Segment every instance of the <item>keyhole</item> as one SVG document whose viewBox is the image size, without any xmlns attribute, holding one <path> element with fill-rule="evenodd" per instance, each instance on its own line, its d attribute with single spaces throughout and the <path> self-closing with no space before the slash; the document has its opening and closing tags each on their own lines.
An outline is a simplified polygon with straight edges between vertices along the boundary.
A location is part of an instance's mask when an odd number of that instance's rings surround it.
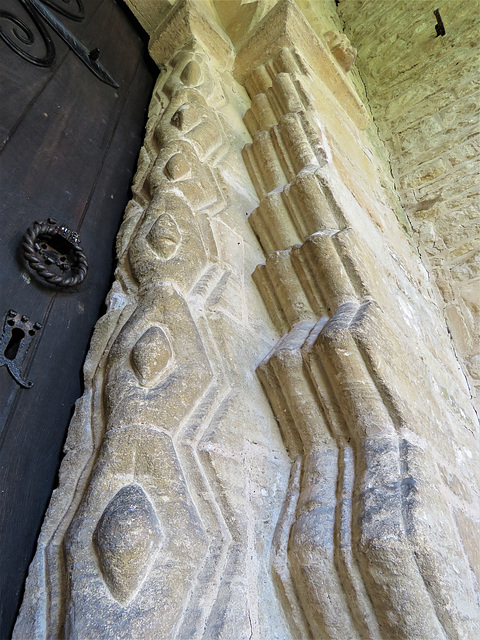
<svg viewBox="0 0 480 640">
<path fill-rule="evenodd" d="M 11 337 L 9 343 L 5 349 L 4 354 L 5 358 L 11 360 L 15 360 L 20 346 L 21 342 L 25 336 L 25 332 L 21 329 L 17 328 L 14 328 L 11 333 Z"/>
</svg>

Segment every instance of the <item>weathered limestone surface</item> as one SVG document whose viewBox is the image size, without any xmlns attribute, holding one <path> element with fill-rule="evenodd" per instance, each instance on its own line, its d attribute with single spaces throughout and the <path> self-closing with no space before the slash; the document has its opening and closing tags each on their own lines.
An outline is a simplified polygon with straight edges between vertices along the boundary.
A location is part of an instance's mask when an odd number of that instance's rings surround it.
<svg viewBox="0 0 480 640">
<path fill-rule="evenodd" d="M 352 68 L 358 43 L 342 34 L 334 2 L 220 2 L 181 0 L 174 4 L 132 0 L 134 10 L 151 35 L 150 52 L 160 69 L 130 203 L 117 241 L 118 267 L 106 314 L 97 325 L 85 367 L 85 394 L 77 404 L 56 489 L 40 537 L 13 638 L 178 638 L 332 639 L 474 639 L 480 635 L 478 531 L 479 527 L 479 427 L 466 378 L 456 358 L 435 287 L 399 220 L 403 218 L 380 141 Z"/>
<path fill-rule="evenodd" d="M 344 19 L 346 32 L 359 49 L 358 66 L 367 89 L 370 107 L 391 155 L 392 169 L 401 203 L 415 231 L 415 236 L 424 261 L 440 291 L 441 303 L 448 327 L 473 390 L 477 388 L 476 407 L 480 413 L 480 226 L 479 211 L 480 137 L 479 96 L 480 60 L 479 49 L 480 15 L 478 2 L 436 1 L 429 0 L 374 2 L 359 0 L 342 0 L 339 5 L 340 16 Z M 434 10 L 438 8 L 447 34 L 436 38 Z"/>
<path fill-rule="evenodd" d="M 313 637 L 404 637 L 415 638 L 474 637 L 478 629 L 477 586 L 472 575 L 475 559 L 466 555 L 473 545 L 462 543 L 451 506 L 458 499 L 448 493 L 443 470 L 448 457 L 456 468 L 457 429 L 446 435 L 447 424 L 462 423 L 464 455 L 478 454 L 475 414 L 470 406 L 468 388 L 454 360 L 445 330 L 439 333 L 432 327 L 443 324 L 434 305 L 423 298 L 429 282 L 396 228 L 387 231 L 385 221 L 394 219 L 379 193 L 373 205 L 362 197 L 362 185 L 375 184 L 371 168 L 357 160 L 359 149 L 368 149 L 368 139 L 350 124 L 357 137 L 348 140 L 344 132 L 346 120 L 341 111 L 345 101 L 335 104 L 335 89 L 327 102 L 322 81 L 306 63 L 301 43 L 310 51 L 307 34 L 289 50 L 282 48 L 276 56 L 254 70 L 246 85 L 253 103 L 245 119 L 254 140 L 243 152 L 261 204 L 249 218 L 267 255 L 266 263 L 253 274 L 278 329 L 286 335 L 260 367 L 259 373 L 278 418 L 288 447 L 300 468 L 292 478 L 290 491 L 299 493 L 288 549 L 290 573 Z M 463 505 L 467 518 L 476 516 L 479 492 L 473 491 Z M 466 463 L 463 485 L 478 486 L 476 465 Z M 273 37 L 276 20 L 272 11 L 272 22 L 261 25 Z M 346 163 L 355 161 L 356 175 L 346 175 Z M 448 359 L 453 369 L 441 373 Z"/>
<path fill-rule="evenodd" d="M 254 370 L 277 338 L 250 275 L 262 256 L 245 214 L 257 204 L 239 149 L 250 139 L 241 119 L 248 105 L 246 93 L 227 70 L 234 57 L 230 45 L 194 6 L 182 6 L 157 34 L 170 57 L 158 61 L 163 65 L 152 101 L 145 142 L 117 246 L 119 263 L 107 313 L 97 326 L 85 368 L 86 392 L 77 407 L 68 438 L 59 487 L 52 499 L 29 580 L 26 601 L 14 634 L 16 638 L 53 637 L 97 638 L 250 637 L 272 637 L 272 629 L 281 636 L 287 633 L 269 569 L 271 541 L 288 483 L 289 462 L 278 428 Z M 188 8 L 194 28 L 201 31 L 204 43 L 192 35 L 183 18 Z"/>
</svg>

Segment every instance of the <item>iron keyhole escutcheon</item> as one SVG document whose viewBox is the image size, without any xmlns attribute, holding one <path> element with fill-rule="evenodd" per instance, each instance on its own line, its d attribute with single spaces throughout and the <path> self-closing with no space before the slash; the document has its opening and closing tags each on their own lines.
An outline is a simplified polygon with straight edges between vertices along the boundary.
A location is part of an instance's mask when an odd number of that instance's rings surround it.
<svg viewBox="0 0 480 640">
<path fill-rule="evenodd" d="M 9 310 L 5 318 L 2 335 L 0 339 L 0 367 L 5 365 L 9 372 L 18 384 L 24 388 L 30 389 L 34 383 L 22 377 L 21 368 L 26 354 L 36 334 L 43 327 L 39 322 L 32 323 L 27 316 L 18 314 L 15 310 Z"/>
</svg>

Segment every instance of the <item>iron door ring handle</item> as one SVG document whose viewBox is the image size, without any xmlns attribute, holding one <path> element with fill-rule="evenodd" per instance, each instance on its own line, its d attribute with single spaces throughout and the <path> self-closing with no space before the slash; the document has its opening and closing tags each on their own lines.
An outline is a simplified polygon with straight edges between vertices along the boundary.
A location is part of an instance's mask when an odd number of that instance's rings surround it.
<svg viewBox="0 0 480 640">
<path fill-rule="evenodd" d="M 84 279 L 88 270 L 88 263 L 86 255 L 80 245 L 80 239 L 77 233 L 72 231 L 64 225 L 58 225 L 52 218 L 42 222 L 35 221 L 32 226 L 28 228 L 22 240 L 23 255 L 29 267 L 48 283 L 61 287 L 70 287 L 80 284 Z M 54 246 L 48 245 L 50 240 Z M 63 250 L 64 255 L 58 257 Z"/>
</svg>

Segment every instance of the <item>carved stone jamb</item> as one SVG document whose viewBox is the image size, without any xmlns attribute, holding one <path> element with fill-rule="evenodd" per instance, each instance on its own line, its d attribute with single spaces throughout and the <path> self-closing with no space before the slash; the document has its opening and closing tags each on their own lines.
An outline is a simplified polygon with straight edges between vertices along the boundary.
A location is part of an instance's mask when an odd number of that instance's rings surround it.
<svg viewBox="0 0 480 640">
<path fill-rule="evenodd" d="M 255 197 L 239 152 L 248 135 L 241 122 L 247 99 L 229 71 L 234 59 L 229 41 L 197 2 L 179 0 L 152 35 L 150 50 L 161 70 L 152 101 L 145 140 L 129 203 L 117 242 L 119 264 L 107 314 L 98 322 L 86 366 L 86 390 L 70 427 L 59 487 L 52 499 L 28 580 L 24 603 L 14 631 L 14 638 L 80 637 L 125 638 L 187 638 L 228 634 L 233 626 L 240 637 L 248 637 L 254 628 L 259 637 L 288 634 L 268 567 L 270 544 L 258 545 L 258 539 L 271 540 L 290 471 L 277 425 L 258 382 L 250 373 L 276 335 L 252 283 L 243 274 L 259 260 L 258 247 L 244 213 L 255 205 Z M 259 602 L 269 602 L 267 616 L 259 611 Z"/>
<path fill-rule="evenodd" d="M 328 127 L 318 126 L 324 105 L 313 97 L 308 84 L 321 78 L 344 109 L 345 117 L 364 127 L 356 98 L 328 52 L 322 67 L 312 60 L 311 51 L 319 53 L 322 45 L 307 29 L 293 2 L 280 2 L 264 19 L 236 57 L 236 74 L 244 81 L 253 103 L 245 119 L 254 141 L 244 149 L 244 158 L 261 203 L 249 218 L 266 254 L 266 264 L 257 268 L 254 277 L 278 330 L 286 334 L 257 370 L 294 458 L 292 475 L 290 495 L 300 491 L 294 516 L 290 496 L 277 528 L 288 537 L 289 573 L 273 567 L 287 597 L 293 636 L 299 633 L 299 605 L 315 638 L 455 637 L 459 629 L 468 636 L 479 626 L 474 582 L 453 515 L 444 501 L 432 500 L 430 489 L 445 490 L 439 466 L 447 448 L 455 456 L 448 436 L 430 458 L 425 451 L 438 446 L 439 426 L 450 407 L 437 393 L 438 384 L 451 387 L 439 364 L 435 367 L 436 347 L 426 344 L 423 324 L 399 324 L 396 287 L 389 277 L 399 278 L 402 268 L 388 254 L 389 236 L 378 232 L 384 226 L 355 203 L 332 164 Z M 473 425 L 475 420 L 445 332 L 441 337 L 442 353 L 457 381 L 456 405 Z M 401 305 L 413 317 L 425 301 L 411 281 Z M 437 369 L 437 379 L 427 383 L 426 359 Z M 459 562 L 470 579 L 460 585 L 456 568 Z M 430 310 L 424 324 L 439 322 L 437 310 Z M 380 200 L 384 215 L 395 223 L 394 213 Z M 464 504 L 470 510 L 475 500 L 473 491 Z M 465 447 L 476 446 L 467 433 Z M 430 413 L 422 410 L 426 396 Z M 405 257 L 415 263 L 407 247 Z M 376 261 L 368 246 L 376 249 Z M 466 475 L 474 482 L 471 468 Z"/>
</svg>

